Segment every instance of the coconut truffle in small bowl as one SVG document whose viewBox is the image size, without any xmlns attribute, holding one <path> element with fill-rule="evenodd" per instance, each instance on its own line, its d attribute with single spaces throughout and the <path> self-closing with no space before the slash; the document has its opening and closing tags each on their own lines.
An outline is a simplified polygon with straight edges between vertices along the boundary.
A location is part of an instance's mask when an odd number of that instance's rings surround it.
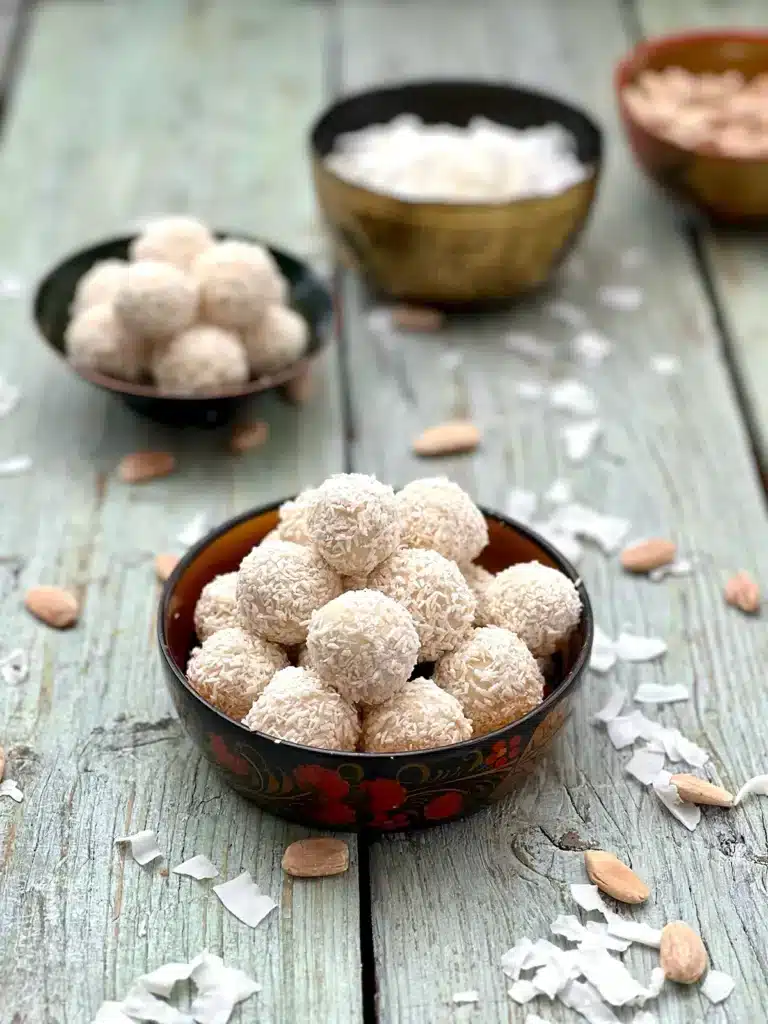
<svg viewBox="0 0 768 1024">
<path fill-rule="evenodd" d="M 311 539 L 308 528 L 308 518 L 316 493 L 316 489 L 308 489 L 303 491 L 293 500 L 286 501 L 281 504 L 278 511 L 279 521 L 276 529 L 280 539 L 307 546 L 311 544 Z"/>
<path fill-rule="evenodd" d="M 274 304 L 269 306 L 257 321 L 243 333 L 243 342 L 247 353 L 251 374 L 256 377 L 273 373 L 298 361 L 305 353 L 308 342 L 308 330 L 306 321 L 296 311 L 281 305 Z"/>
<path fill-rule="evenodd" d="M 190 395 L 212 393 L 243 384 L 248 380 L 248 364 L 243 346 L 238 336 L 233 332 L 209 325 L 200 324 L 187 329 L 157 351 L 152 362 L 152 372 L 158 387 L 164 392 Z"/>
<path fill-rule="evenodd" d="M 142 261 L 149 260 L 173 265 L 184 272 L 188 271 L 196 258 L 214 244 L 214 239 L 208 227 L 196 218 L 185 216 L 167 216 L 152 220 L 132 242 L 130 246 L 130 256 L 133 261 Z"/>
<path fill-rule="evenodd" d="M 399 543 L 398 517 L 394 491 L 390 486 L 381 483 L 374 477 L 356 473 L 331 475 L 316 491 L 307 518 L 307 529 L 313 545 L 325 560 L 338 572 L 348 576 L 367 574 L 395 551 Z"/>
<path fill-rule="evenodd" d="M 74 365 L 94 370 L 123 380 L 134 381 L 141 377 L 146 368 L 147 356 L 146 344 L 135 335 L 131 334 L 117 317 L 111 304 L 104 303 L 85 308 L 70 321 L 65 334 L 65 342 L 67 354 Z"/>
<path fill-rule="evenodd" d="M 483 604 L 488 586 L 494 578 L 492 573 L 476 563 L 470 563 L 459 567 L 465 580 L 475 596 L 477 603 L 477 607 L 475 619 L 476 624 L 482 624 L 483 612 Z"/>
<path fill-rule="evenodd" d="M 150 341 L 168 339 L 190 327 L 196 319 L 198 308 L 198 292 L 195 282 L 176 267 L 168 264 L 148 260 L 128 265 L 124 281 L 115 298 L 115 311 L 127 330 Z"/>
<path fill-rule="evenodd" d="M 402 544 L 407 547 L 433 550 L 462 565 L 473 561 L 488 543 L 488 529 L 483 515 L 467 493 L 456 483 L 443 477 L 419 479 L 406 485 L 396 496 Z"/>
<path fill-rule="evenodd" d="M 107 259 L 96 263 L 78 280 L 72 305 L 72 312 L 76 314 L 97 305 L 113 303 L 117 294 L 124 282 L 128 265 L 126 261 L 119 259 Z"/>
<path fill-rule="evenodd" d="M 201 254 L 192 264 L 191 272 L 200 290 L 200 307 L 203 320 L 221 327 L 236 330 L 247 330 L 256 324 L 276 295 L 275 277 L 280 273 L 267 248 L 244 242 L 231 240 L 217 243 Z"/>
<path fill-rule="evenodd" d="M 236 604 L 237 571 L 216 576 L 204 587 L 196 603 L 194 611 L 194 623 L 196 635 L 201 642 L 205 641 L 217 631 L 239 625 Z"/>
<path fill-rule="evenodd" d="M 187 678 L 191 686 L 206 700 L 231 718 L 239 721 L 247 714 L 275 673 L 289 665 L 287 656 L 282 648 L 247 633 L 239 627 L 231 627 L 214 632 L 200 647 L 193 650 L 187 668 Z"/>
<path fill-rule="evenodd" d="M 364 712 L 361 740 L 361 749 L 368 752 L 389 753 L 428 749 L 458 743 L 472 736 L 472 727 L 457 699 L 439 687 L 432 680 L 418 678 L 409 682 L 387 701 Z"/>
</svg>

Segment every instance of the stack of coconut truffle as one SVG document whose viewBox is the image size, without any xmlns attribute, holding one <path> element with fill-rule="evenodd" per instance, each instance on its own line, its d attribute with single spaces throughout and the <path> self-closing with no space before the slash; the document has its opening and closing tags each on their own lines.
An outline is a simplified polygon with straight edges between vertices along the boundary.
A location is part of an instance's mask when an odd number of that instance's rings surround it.
<svg viewBox="0 0 768 1024">
<path fill-rule="evenodd" d="M 244 558 L 238 571 L 219 576 L 205 586 L 195 609 L 195 627 L 202 646 L 192 651 L 186 671 L 190 684 L 202 697 L 252 730 L 319 748 L 390 753 L 449 745 L 499 728 L 529 712 L 542 701 L 544 682 L 539 664 L 565 642 L 580 620 L 581 600 L 569 578 L 536 562 L 515 565 L 494 576 L 474 562 L 489 541 L 484 515 L 459 486 L 445 478 L 422 479 L 397 492 L 368 475 L 350 474 L 333 476 L 280 508 L 278 527 Z M 434 663 L 433 679 L 411 677 L 417 663 Z"/>
<path fill-rule="evenodd" d="M 217 242 L 208 227 L 192 217 L 169 217 L 152 221 L 130 245 L 130 262 L 114 259 L 98 262 L 79 280 L 65 337 L 66 352 L 74 365 L 128 381 L 152 380 L 165 393 L 183 395 L 214 393 L 278 371 L 297 361 L 307 350 L 308 326 L 300 315 L 286 305 L 289 290 L 271 254 L 262 246 L 235 240 Z"/>
</svg>

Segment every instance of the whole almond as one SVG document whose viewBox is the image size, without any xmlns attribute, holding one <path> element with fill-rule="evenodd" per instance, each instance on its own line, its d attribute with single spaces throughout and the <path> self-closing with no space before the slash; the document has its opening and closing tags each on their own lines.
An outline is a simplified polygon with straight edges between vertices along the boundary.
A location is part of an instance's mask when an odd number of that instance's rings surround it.
<svg viewBox="0 0 768 1024">
<path fill-rule="evenodd" d="M 284 392 L 287 399 L 292 403 L 298 405 L 303 404 L 310 400 L 314 393 L 315 385 L 315 377 L 313 372 L 309 368 L 289 380 L 284 387 Z"/>
<path fill-rule="evenodd" d="M 446 422 L 429 428 L 413 441 L 413 450 L 418 456 L 429 457 L 475 451 L 481 440 L 481 434 L 479 428 L 469 420 L 457 420 Z"/>
<path fill-rule="evenodd" d="M 0 782 L 2 782 L 5 768 L 5 760 L 6 762 L 5 752 L 2 746 L 0 746 Z"/>
<path fill-rule="evenodd" d="M 233 430 L 229 443 L 230 451 L 236 454 L 241 454 L 249 450 L 261 447 L 266 443 L 269 435 L 269 425 L 264 421 L 256 421 L 252 423 L 237 425 Z"/>
<path fill-rule="evenodd" d="M 680 799 L 687 802 L 713 806 L 728 807 L 732 806 L 734 798 L 730 792 L 705 780 L 691 774 L 683 773 L 670 776 L 670 781 L 677 789 Z"/>
<path fill-rule="evenodd" d="M 634 573 L 647 573 L 672 563 L 676 556 L 676 545 L 671 541 L 659 538 L 652 538 L 627 547 L 621 552 L 621 564 L 626 571 Z"/>
<path fill-rule="evenodd" d="M 748 614 L 753 614 L 758 612 L 760 608 L 760 591 L 758 585 L 746 571 L 740 571 L 727 582 L 724 591 L 725 600 L 729 604 Z"/>
<path fill-rule="evenodd" d="M 692 984 L 700 980 L 707 968 L 708 959 L 705 947 L 699 935 L 684 922 L 676 921 L 667 924 L 662 930 L 660 946 L 660 963 L 666 979 L 683 984 Z"/>
<path fill-rule="evenodd" d="M 125 456 L 121 461 L 118 467 L 118 476 L 123 482 L 131 484 L 144 482 L 171 474 L 175 468 L 175 457 L 169 452 L 139 451 Z"/>
<path fill-rule="evenodd" d="M 166 582 L 172 573 L 179 561 L 179 556 L 169 553 L 163 553 L 157 555 L 154 562 L 154 566 L 157 579 L 161 582 Z"/>
<path fill-rule="evenodd" d="M 38 586 L 27 591 L 24 599 L 24 603 L 28 611 L 43 622 L 55 628 L 62 629 L 70 627 L 76 623 L 79 616 L 79 605 L 76 596 L 69 591 L 58 587 L 50 586 Z"/>
<path fill-rule="evenodd" d="M 345 872 L 349 865 L 349 852 L 347 844 L 341 840 L 329 838 L 312 838 L 295 842 L 287 847 L 282 858 L 282 868 L 287 874 L 298 877 L 320 877 L 340 874 Z"/>
<path fill-rule="evenodd" d="M 631 869 L 617 858 L 614 854 L 598 850 L 587 850 L 584 854 L 585 865 L 589 878 L 603 892 L 624 903 L 637 904 L 644 902 L 650 894 L 649 888 Z"/>
<path fill-rule="evenodd" d="M 431 333 L 439 330 L 444 326 L 445 316 L 441 311 L 429 308 L 405 305 L 395 306 L 391 311 L 392 321 L 395 327 L 405 331 Z"/>
</svg>

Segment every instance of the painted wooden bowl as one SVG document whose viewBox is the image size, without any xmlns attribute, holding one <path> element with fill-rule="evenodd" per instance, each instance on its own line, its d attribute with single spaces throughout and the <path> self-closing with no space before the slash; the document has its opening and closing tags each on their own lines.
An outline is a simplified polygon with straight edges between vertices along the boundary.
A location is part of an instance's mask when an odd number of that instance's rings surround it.
<svg viewBox="0 0 768 1024">
<path fill-rule="evenodd" d="M 210 706 L 187 683 L 184 672 L 190 651 L 197 644 L 193 621 L 194 606 L 205 584 L 218 574 L 236 570 L 243 557 L 278 523 L 277 504 L 233 518 L 207 536 L 184 556 L 165 586 L 159 609 L 157 628 L 161 657 L 169 690 L 182 724 L 203 755 L 221 770 L 227 784 L 268 812 L 306 826 L 347 831 L 366 830 L 389 832 L 423 828 L 468 816 L 514 792 L 564 725 L 586 668 L 593 637 L 593 620 L 589 597 L 574 568 L 532 531 L 496 513 L 485 512 L 491 540 L 479 561 L 493 573 L 521 561 L 538 560 L 565 573 L 578 586 L 583 606 L 582 620 L 565 648 L 557 653 L 543 703 L 523 718 L 496 731 L 449 747 L 390 755 L 327 751 L 280 740 L 249 729 Z"/>
<path fill-rule="evenodd" d="M 737 224 L 759 223 L 768 219 L 768 159 L 729 157 L 704 150 L 687 149 L 652 132 L 636 120 L 623 97 L 623 89 L 634 82 L 641 72 L 676 66 L 697 74 L 708 72 L 720 73 L 733 69 L 740 71 L 747 80 L 768 71 L 768 32 L 748 31 L 726 29 L 693 32 L 654 38 L 640 44 L 619 62 L 615 71 L 615 85 L 619 110 L 629 143 L 639 165 L 666 193 L 686 206 L 699 210 L 715 221 Z"/>
<path fill-rule="evenodd" d="M 71 364 L 66 357 L 64 335 L 70 316 L 70 309 L 78 281 L 95 263 L 108 259 L 127 259 L 130 244 L 134 236 L 126 235 L 106 240 L 70 255 L 47 273 L 38 286 L 34 299 L 34 317 L 41 335 L 58 357 L 65 360 L 68 367 L 86 381 L 118 397 L 134 410 L 159 422 L 181 426 L 215 427 L 233 418 L 241 406 L 256 394 L 280 387 L 310 371 L 314 360 L 328 343 L 331 335 L 333 315 L 332 299 L 329 290 L 307 263 L 288 253 L 267 245 L 289 287 L 289 304 L 303 316 L 309 325 L 309 344 L 305 357 L 277 373 L 250 380 L 246 384 L 203 395 L 186 396 L 166 394 L 153 384 L 129 382 Z M 217 239 L 232 238 L 264 245 L 263 241 L 235 232 L 216 232 Z"/>
<path fill-rule="evenodd" d="M 509 300 L 543 285 L 573 246 L 585 224 L 596 194 L 602 159 L 602 132 L 585 111 L 554 97 L 508 84 L 471 81 L 426 81 L 369 91 L 342 99 L 322 114 L 311 131 L 311 154 L 316 194 L 341 260 L 363 274 L 377 290 L 400 300 L 446 307 L 476 305 Z M 580 161 L 591 168 L 586 179 L 558 195 L 499 203 L 445 203 L 401 200 L 346 182 L 327 167 L 325 161 L 339 135 L 389 121 L 405 113 L 417 115 L 427 124 L 446 123 L 464 127 L 477 115 L 518 129 L 555 122 L 572 132 Z"/>
</svg>

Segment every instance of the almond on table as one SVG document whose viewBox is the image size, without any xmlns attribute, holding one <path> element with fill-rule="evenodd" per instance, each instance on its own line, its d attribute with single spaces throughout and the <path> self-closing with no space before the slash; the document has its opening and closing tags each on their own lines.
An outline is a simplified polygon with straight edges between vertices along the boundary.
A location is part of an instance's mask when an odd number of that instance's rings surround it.
<svg viewBox="0 0 768 1024">
<path fill-rule="evenodd" d="M 229 445 L 230 451 L 236 454 L 241 454 L 249 450 L 261 447 L 268 441 L 269 431 L 269 424 L 264 421 L 254 421 L 256 422 L 237 425 L 233 429 Z"/>
<path fill-rule="evenodd" d="M 63 629 L 73 626 L 77 622 L 79 615 L 79 603 L 77 597 L 71 592 L 59 587 L 42 585 L 31 589 L 26 594 L 24 600 L 25 606 L 30 613 L 40 620 L 54 628 Z"/>
<path fill-rule="evenodd" d="M 670 776 L 670 783 L 676 787 L 681 800 L 691 803 L 713 806 L 729 807 L 733 805 L 734 797 L 729 791 L 691 774 L 681 773 Z"/>
<path fill-rule="evenodd" d="M 470 452 L 477 448 L 481 440 L 481 432 L 475 424 L 468 420 L 453 420 L 426 429 L 413 443 L 413 449 L 414 453 L 423 457 L 429 457 Z"/>
<path fill-rule="evenodd" d="M 320 877 L 345 873 L 349 865 L 349 852 L 347 844 L 341 840 L 330 838 L 314 838 L 297 841 L 288 846 L 283 854 L 282 867 L 286 873 L 296 877 Z"/>
<path fill-rule="evenodd" d="M 660 948 L 660 964 L 666 979 L 682 984 L 692 984 L 700 980 L 707 968 L 708 958 L 704 945 L 699 935 L 683 921 L 675 921 L 667 924 L 662 930 Z"/>
<path fill-rule="evenodd" d="M 441 329 L 445 322 L 445 315 L 440 311 L 432 308 L 403 305 L 394 307 L 391 311 L 392 321 L 394 326 L 404 331 L 421 332 L 435 332 Z"/>
<path fill-rule="evenodd" d="M 125 456 L 118 465 L 118 476 L 123 482 L 131 484 L 144 482 L 169 475 L 175 470 L 176 463 L 173 455 L 167 452 L 139 451 Z"/>
<path fill-rule="evenodd" d="M 154 564 L 155 571 L 157 578 L 160 582 L 165 582 L 169 578 L 179 561 L 179 556 L 169 553 L 161 553 L 156 556 Z"/>
<path fill-rule="evenodd" d="M 621 554 L 621 564 L 626 571 L 640 574 L 650 572 L 655 569 L 661 568 L 674 562 L 676 555 L 676 545 L 671 541 L 659 538 L 653 538 L 626 547 Z"/>
<path fill-rule="evenodd" d="M 2 782 L 4 772 L 5 768 L 5 763 L 6 759 L 5 752 L 2 746 L 0 746 L 0 782 Z"/>
<path fill-rule="evenodd" d="M 732 577 L 726 584 L 724 591 L 725 600 L 730 605 L 737 608 L 747 614 L 754 614 L 759 611 L 761 602 L 760 588 L 747 571 L 742 570 Z"/>
<path fill-rule="evenodd" d="M 315 385 L 315 376 L 311 369 L 307 370 L 299 374 L 288 381 L 284 388 L 285 395 L 290 402 L 297 405 L 303 404 L 310 400 L 314 393 Z"/>
<path fill-rule="evenodd" d="M 626 865 L 611 853 L 598 850 L 587 850 L 584 854 L 585 866 L 590 879 L 603 892 L 624 903 L 635 904 L 644 902 L 650 894 L 649 887 Z"/>
</svg>

